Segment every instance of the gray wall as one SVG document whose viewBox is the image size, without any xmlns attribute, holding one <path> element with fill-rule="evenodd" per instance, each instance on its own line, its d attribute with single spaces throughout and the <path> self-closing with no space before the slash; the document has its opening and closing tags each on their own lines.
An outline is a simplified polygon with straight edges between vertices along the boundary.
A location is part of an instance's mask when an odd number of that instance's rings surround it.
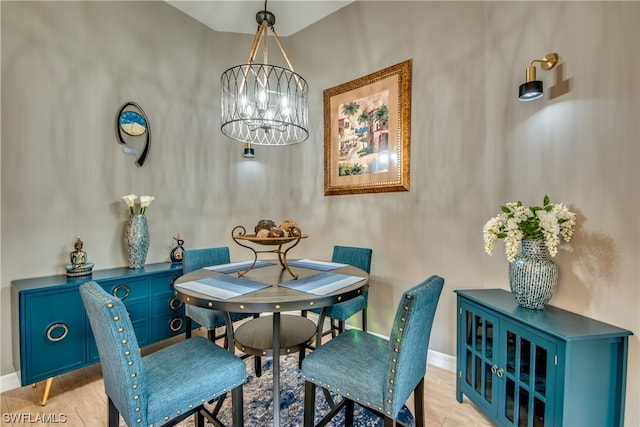
<svg viewBox="0 0 640 427">
<path fill-rule="evenodd" d="M 639 333 L 640 185 L 639 163 L 640 117 L 640 2 L 356 2 L 283 41 L 297 71 L 310 82 L 311 133 L 308 143 L 288 148 L 256 148 L 256 160 L 241 159 L 242 146 L 223 137 L 219 130 L 219 77 L 223 69 L 246 60 L 252 36 L 215 33 L 162 2 L 1 2 L 2 19 L 2 123 L 1 374 L 11 373 L 10 282 L 14 279 L 61 273 L 76 235 L 81 235 L 97 269 L 126 265 L 121 239 L 127 212 L 120 196 L 131 193 L 156 196 L 147 214 L 152 234 L 148 262 L 166 261 L 175 233 L 180 232 L 189 248 L 229 244 L 234 259 L 246 258 L 247 252 L 234 245 L 229 236 L 234 225 L 252 226 L 260 218 L 295 219 L 311 237 L 294 250 L 299 257 L 328 257 L 334 243 L 368 246 L 374 249 L 370 298 L 370 330 L 387 336 L 396 302 L 403 291 L 433 273 L 442 275 L 447 281 L 432 334 L 431 349 L 455 355 L 455 288 L 507 288 L 507 264 L 500 241 L 492 258 L 484 253 L 481 228 L 503 202 L 515 200 L 537 205 L 545 194 L 578 213 L 579 226 L 571 243 L 562 247 L 555 259 L 560 269 L 560 284 L 551 304 Z M 412 59 L 411 192 L 323 197 L 323 90 L 405 60 Z M 142 169 L 121 152 L 114 133 L 114 115 L 128 99 L 141 103 L 150 119 L 153 137 L 150 157 Z M 530 61 L 552 51 L 560 53 L 561 67 L 538 75 L 548 88 L 565 81 L 569 91 L 559 97 L 528 103 L 517 102 L 517 88 Z M 625 425 L 640 425 L 640 382 L 638 338 L 631 337 Z"/>
</svg>

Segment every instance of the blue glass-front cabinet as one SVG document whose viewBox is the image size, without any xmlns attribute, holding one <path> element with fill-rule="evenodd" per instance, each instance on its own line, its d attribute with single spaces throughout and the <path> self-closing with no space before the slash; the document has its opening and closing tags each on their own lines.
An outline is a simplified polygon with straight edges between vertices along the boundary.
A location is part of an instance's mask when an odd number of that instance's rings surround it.
<svg viewBox="0 0 640 427">
<path fill-rule="evenodd" d="M 94 271 L 91 276 L 72 278 L 61 275 L 12 281 L 12 308 L 13 360 L 23 386 L 45 380 L 49 383 L 53 377 L 95 363 L 99 361 L 97 349 L 78 289 L 81 284 L 93 279 L 109 293 L 123 300 L 132 321 L 140 347 L 145 346 L 184 332 L 184 306 L 175 296 L 173 285 L 175 279 L 182 275 L 182 264 L 159 263 L 146 265 L 143 269 L 116 268 Z M 44 404 L 49 393 L 45 390 Z"/>
<path fill-rule="evenodd" d="M 622 426 L 624 419 L 628 338 L 631 332 L 550 306 L 542 310 L 531 310 L 520 307 L 509 292 L 496 289 L 480 290 L 457 290 L 457 357 L 456 398 L 461 403 L 464 395 L 499 426 Z"/>
</svg>

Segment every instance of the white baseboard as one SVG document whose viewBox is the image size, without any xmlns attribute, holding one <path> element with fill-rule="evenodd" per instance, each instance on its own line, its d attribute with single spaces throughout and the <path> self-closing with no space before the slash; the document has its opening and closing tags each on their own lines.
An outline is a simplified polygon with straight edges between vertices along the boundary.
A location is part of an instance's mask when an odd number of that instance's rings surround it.
<svg viewBox="0 0 640 427">
<path fill-rule="evenodd" d="M 21 384 L 17 372 L 12 372 L 14 373 L 7 374 L 0 377 L 0 393 L 21 387 Z"/>
<path fill-rule="evenodd" d="M 427 357 L 427 364 L 453 372 L 457 371 L 456 370 L 456 357 L 443 353 L 438 352 L 433 350 L 429 350 Z"/>
</svg>

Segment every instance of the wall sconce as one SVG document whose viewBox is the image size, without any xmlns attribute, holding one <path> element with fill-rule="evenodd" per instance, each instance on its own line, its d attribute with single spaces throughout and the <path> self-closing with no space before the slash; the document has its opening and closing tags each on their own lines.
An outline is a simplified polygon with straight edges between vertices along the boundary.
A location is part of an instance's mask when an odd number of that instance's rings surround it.
<svg viewBox="0 0 640 427">
<path fill-rule="evenodd" d="M 254 148 L 253 148 L 251 143 L 249 142 L 247 142 L 245 148 L 244 147 L 243 157 L 248 158 L 254 158 L 255 156 Z"/>
<path fill-rule="evenodd" d="M 539 80 L 536 80 L 536 68 L 533 63 L 539 62 L 542 69 L 545 70 L 551 70 L 557 65 L 559 57 L 557 53 L 550 53 L 545 55 L 542 59 L 536 59 L 532 61 L 530 66 L 526 69 L 526 82 L 520 85 L 519 90 L 519 101 L 530 101 L 538 99 L 543 96 L 543 82 Z"/>
</svg>

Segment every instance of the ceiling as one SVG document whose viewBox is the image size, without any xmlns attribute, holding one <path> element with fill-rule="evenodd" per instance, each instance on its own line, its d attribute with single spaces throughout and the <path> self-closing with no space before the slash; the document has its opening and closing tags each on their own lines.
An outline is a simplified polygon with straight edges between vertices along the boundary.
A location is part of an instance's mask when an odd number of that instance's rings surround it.
<svg viewBox="0 0 640 427">
<path fill-rule="evenodd" d="M 265 2 L 261 1 L 230 0 L 202 0 L 198 1 L 182 0 L 164 0 L 169 4 L 216 31 L 249 34 L 255 34 L 258 27 L 255 17 L 256 13 L 264 9 Z M 353 2 L 355 0 L 331 0 L 327 1 L 301 0 L 275 0 L 267 2 L 267 10 L 273 13 L 276 18 L 274 27 L 279 36 L 284 37 L 289 36 L 299 31 L 330 14 Z"/>
</svg>

